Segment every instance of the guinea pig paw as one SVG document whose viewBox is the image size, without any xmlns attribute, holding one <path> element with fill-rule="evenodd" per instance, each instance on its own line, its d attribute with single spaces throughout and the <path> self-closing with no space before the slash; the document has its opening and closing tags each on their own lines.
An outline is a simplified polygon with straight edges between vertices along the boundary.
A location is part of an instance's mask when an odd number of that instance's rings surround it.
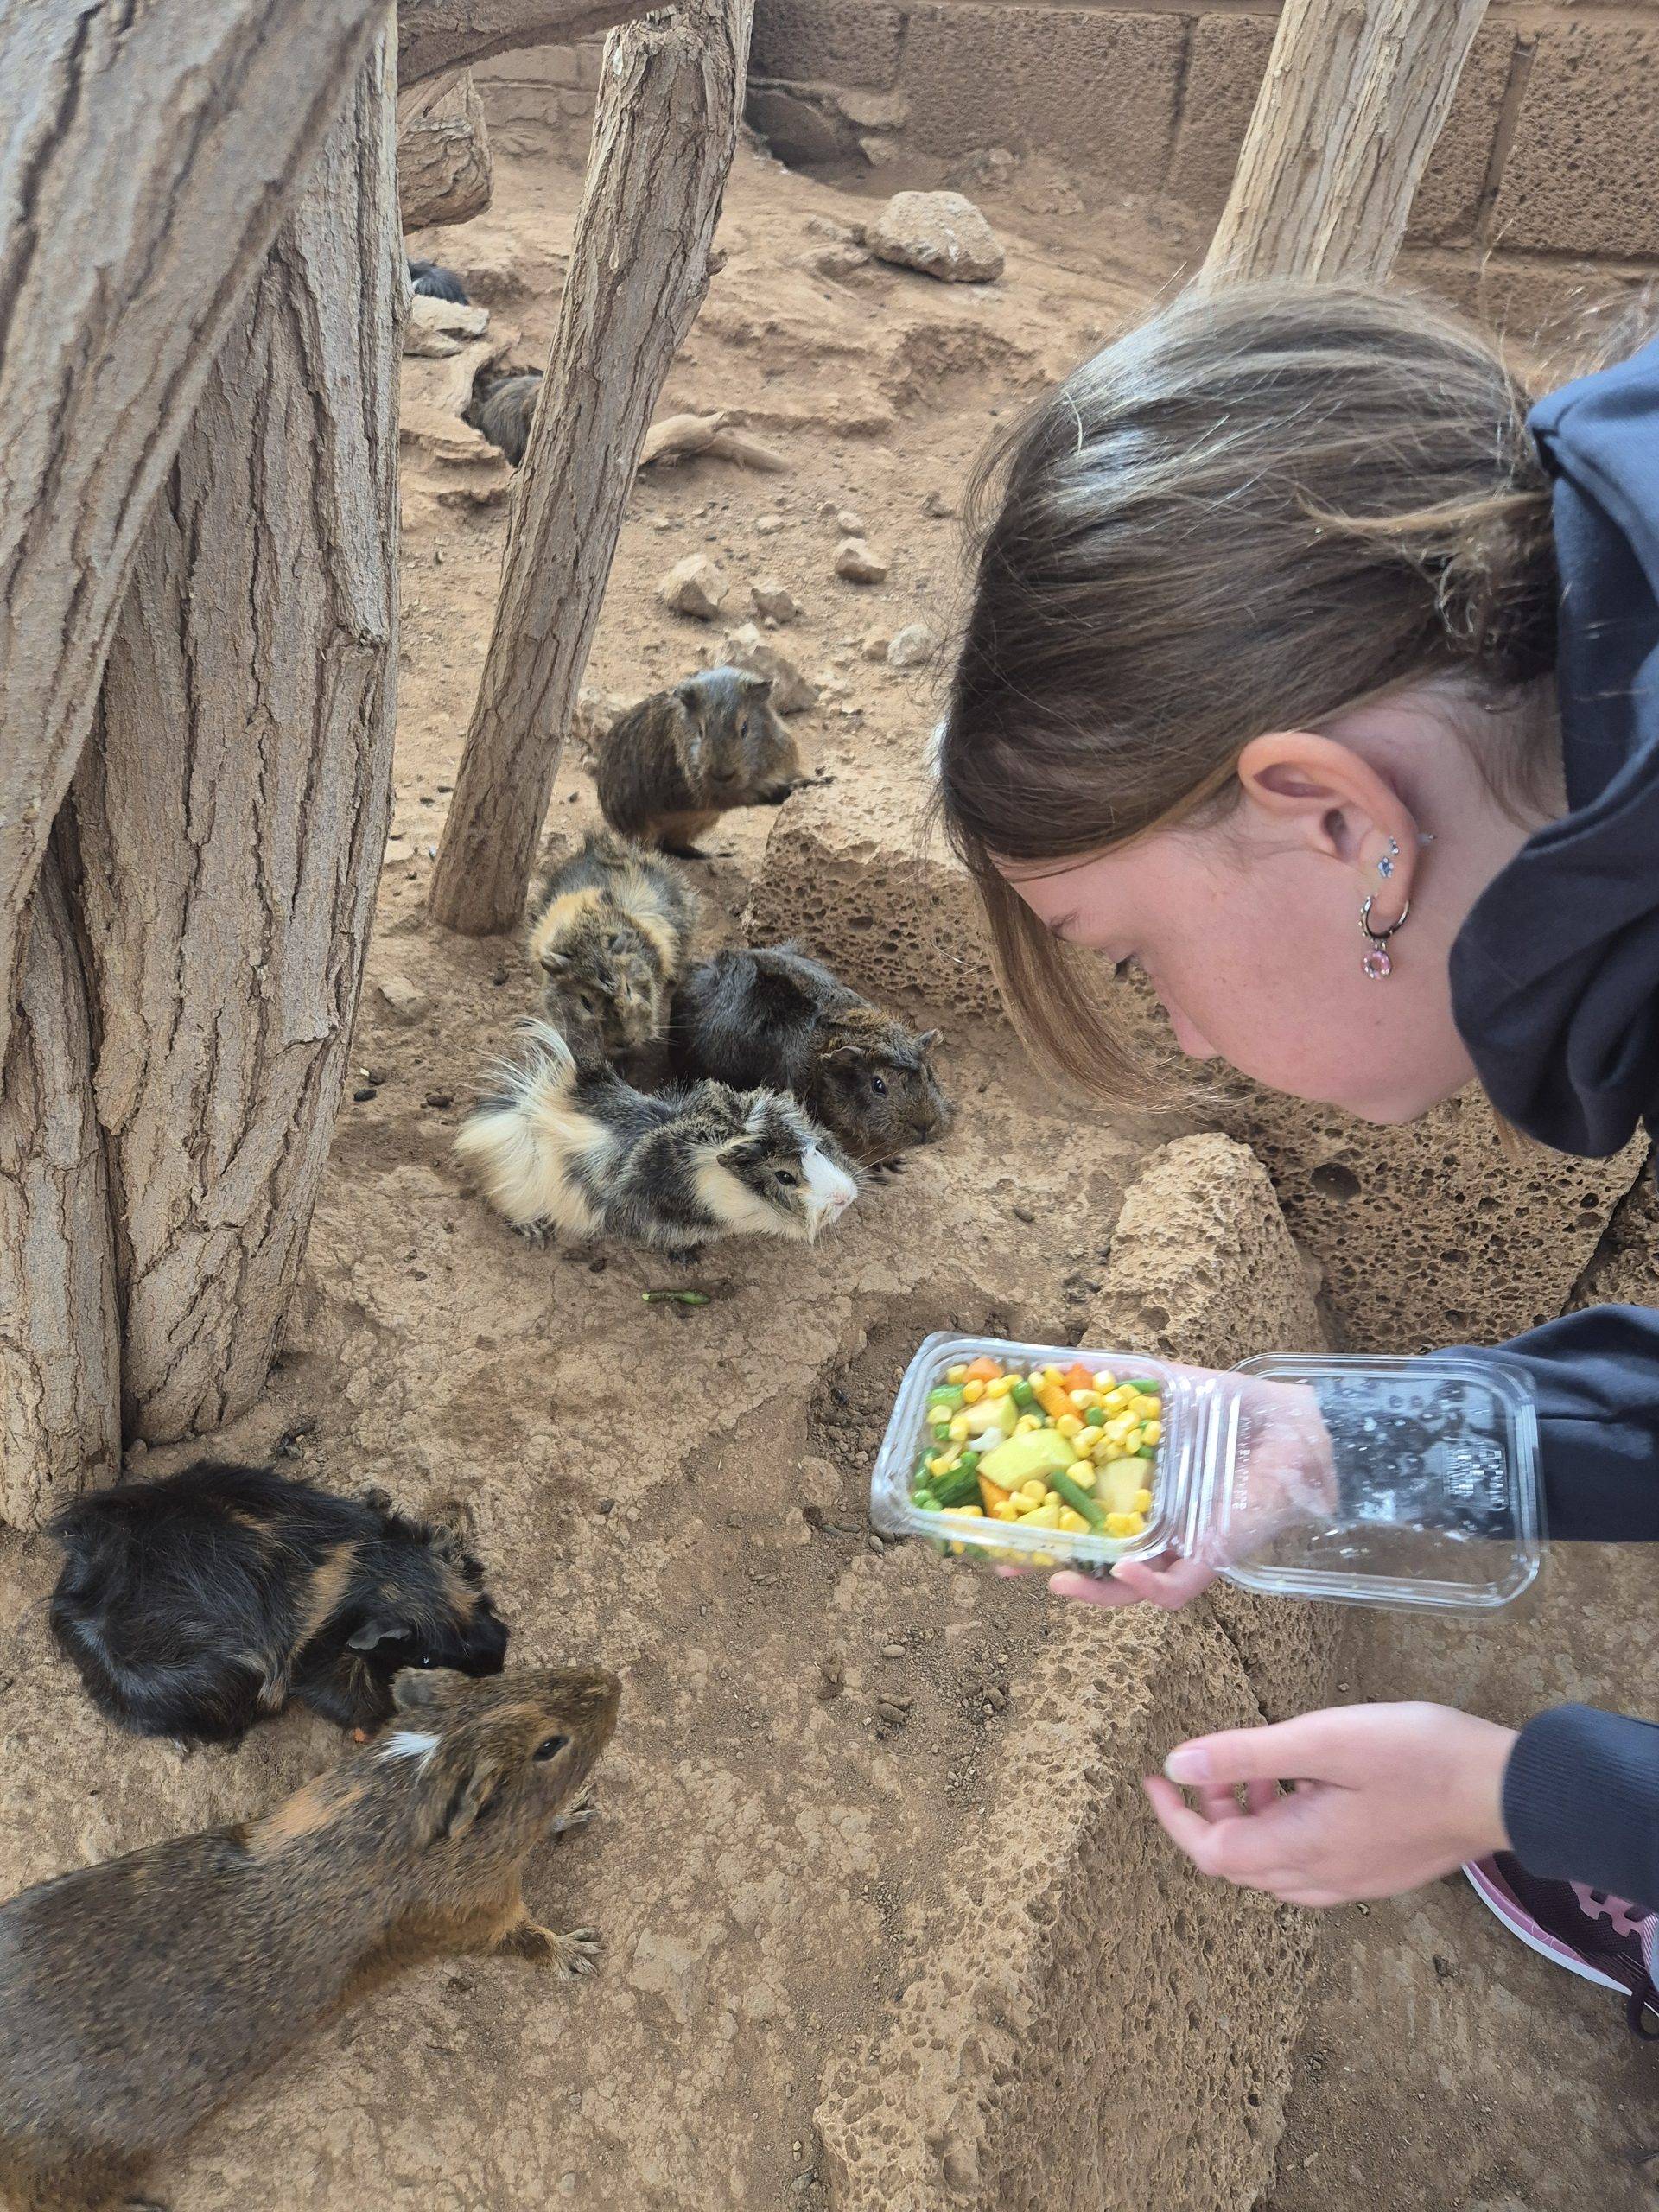
<svg viewBox="0 0 1659 2212">
<path fill-rule="evenodd" d="M 511 1224 L 514 1234 L 532 1249 L 539 1251 L 548 1249 L 550 1235 L 550 1226 L 544 1222 Z"/>
<path fill-rule="evenodd" d="M 597 1800 L 591 1790 L 584 1789 L 581 1796 L 552 1822 L 551 1833 L 556 1836 L 583 1827 L 592 1821 L 597 1809 Z"/>
<path fill-rule="evenodd" d="M 552 1930 L 533 1922 L 526 1922 L 512 1930 L 500 1946 L 505 1952 L 573 1978 L 596 1973 L 602 1939 L 598 1930 L 582 1928 L 566 1932 Z"/>
</svg>

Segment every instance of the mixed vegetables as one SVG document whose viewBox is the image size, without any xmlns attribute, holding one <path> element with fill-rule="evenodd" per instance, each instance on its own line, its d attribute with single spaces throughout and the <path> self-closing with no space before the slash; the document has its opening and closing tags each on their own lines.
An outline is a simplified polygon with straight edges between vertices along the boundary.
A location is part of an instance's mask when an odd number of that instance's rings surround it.
<svg viewBox="0 0 1659 2212">
<path fill-rule="evenodd" d="M 950 1367 L 928 1394 L 925 1415 L 928 1439 L 912 1468 L 912 1504 L 944 1520 L 982 1517 L 1026 1528 L 1130 1540 L 1144 1532 L 1153 1504 L 1158 1451 L 1162 1433 L 1162 1402 L 1157 1384 L 1075 1363 L 1019 1367 L 985 1355 Z M 1040 1553 L 1020 1554 L 1036 1566 L 1054 1563 Z"/>
</svg>

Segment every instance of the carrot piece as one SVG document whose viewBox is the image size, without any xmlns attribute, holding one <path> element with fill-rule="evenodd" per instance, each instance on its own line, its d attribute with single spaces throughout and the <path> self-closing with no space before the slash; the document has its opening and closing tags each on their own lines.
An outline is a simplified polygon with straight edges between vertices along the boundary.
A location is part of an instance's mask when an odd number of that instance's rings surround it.
<svg viewBox="0 0 1659 2212">
<path fill-rule="evenodd" d="M 988 1514 L 997 1505 L 1006 1502 L 1010 1493 L 995 1483 L 982 1472 L 977 1478 L 984 1509 Z"/>
<path fill-rule="evenodd" d="M 1034 1394 L 1038 1403 L 1055 1420 L 1076 1412 L 1067 1389 L 1064 1383 L 1046 1381 L 1034 1385 Z"/>
<path fill-rule="evenodd" d="M 975 1358 L 967 1367 L 963 1380 L 988 1382 L 1000 1378 L 1003 1371 L 1001 1363 L 988 1355 L 982 1354 Z"/>
<path fill-rule="evenodd" d="M 1094 1371 L 1080 1363 L 1075 1363 L 1063 1373 L 1062 1384 L 1067 1391 L 1077 1389 L 1092 1389 L 1094 1386 Z"/>
</svg>

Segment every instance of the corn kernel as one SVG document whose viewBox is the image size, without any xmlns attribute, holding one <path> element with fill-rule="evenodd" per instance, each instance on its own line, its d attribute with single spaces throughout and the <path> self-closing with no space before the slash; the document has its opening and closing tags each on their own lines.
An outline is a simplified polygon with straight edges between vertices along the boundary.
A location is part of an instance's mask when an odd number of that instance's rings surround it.
<svg viewBox="0 0 1659 2212">
<path fill-rule="evenodd" d="M 1063 1502 L 1057 1489 L 1049 1488 L 1045 1491 L 1044 1502 L 1045 1507 L 1052 1506 L 1058 1509 Z"/>
<path fill-rule="evenodd" d="M 1084 1516 L 1073 1509 L 1066 1508 L 1061 1511 L 1058 1526 L 1063 1530 L 1075 1533 L 1087 1531 L 1088 1524 Z"/>
<path fill-rule="evenodd" d="M 1020 1416 L 1015 1424 L 1015 1433 L 1029 1433 L 1039 1429 L 1043 1425 L 1042 1419 L 1037 1415 L 1027 1414 Z"/>
<path fill-rule="evenodd" d="M 1115 1414 L 1122 1412 L 1133 1395 L 1124 1386 L 1116 1385 L 1103 1395 L 1103 1403 L 1109 1411 Z"/>
<path fill-rule="evenodd" d="M 969 1433 L 969 1425 L 963 1416 L 957 1415 L 952 1418 L 948 1426 L 948 1435 L 953 1440 L 959 1442 L 965 1440 Z"/>
<path fill-rule="evenodd" d="M 1127 1456 L 1120 1440 L 1107 1438 L 1096 1455 L 1098 1462 L 1111 1464 L 1121 1460 Z"/>
<path fill-rule="evenodd" d="M 963 1384 L 967 1373 L 966 1363 L 959 1363 L 948 1368 L 945 1373 L 945 1382 L 951 1385 Z"/>
<path fill-rule="evenodd" d="M 1062 1381 L 1062 1370 L 1057 1366 L 1051 1363 L 1043 1369 L 1040 1379 L 1045 1382 L 1058 1383 Z"/>
<path fill-rule="evenodd" d="M 1131 1408 L 1138 1419 L 1159 1418 L 1161 1409 L 1161 1401 L 1155 1396 L 1142 1395 L 1136 1398 Z"/>
<path fill-rule="evenodd" d="M 1132 1455 L 1141 1449 L 1142 1442 L 1141 1431 L 1138 1424 L 1132 1424 L 1123 1435 L 1122 1441 L 1126 1453 Z M 954 1435 L 955 1430 L 953 1422 L 952 1432 Z"/>
<path fill-rule="evenodd" d="M 1084 1425 L 1080 1417 L 1074 1414 L 1068 1414 L 1058 1417 L 1055 1423 L 1057 1433 L 1065 1437 L 1075 1439 L 1081 1432 Z"/>
<path fill-rule="evenodd" d="M 1039 1552 L 1030 1554 L 1030 1563 L 1035 1568 L 1046 1570 L 1053 1568 L 1058 1563 L 1055 1556 L 1046 1552 Z"/>
<path fill-rule="evenodd" d="M 1153 1503 L 1153 1494 L 1150 1490 L 1143 1487 L 1135 1493 L 1132 1502 L 1132 1510 L 1143 1515 L 1151 1510 Z"/>
<path fill-rule="evenodd" d="M 1150 1445 L 1156 1445 L 1161 1440 L 1161 1421 L 1156 1418 L 1143 1421 L 1141 1432 L 1142 1442 Z"/>
<path fill-rule="evenodd" d="M 1095 1373 L 1093 1379 L 1096 1389 L 1103 1394 L 1111 1392 L 1116 1386 L 1116 1378 L 1109 1370 L 1102 1370 Z"/>
<path fill-rule="evenodd" d="M 997 1400 L 1006 1395 L 1013 1389 L 1015 1378 L 1008 1375 L 1002 1375 L 988 1382 L 986 1386 L 986 1396 L 991 1400 Z"/>
<path fill-rule="evenodd" d="M 1072 1404 L 1081 1414 L 1096 1402 L 1097 1394 L 1091 1389 L 1075 1389 L 1067 1392 Z"/>
<path fill-rule="evenodd" d="M 1066 1471 L 1079 1489 L 1088 1491 L 1093 1490 L 1098 1478 L 1094 1465 L 1080 1460 Z"/>
<path fill-rule="evenodd" d="M 973 1378 L 965 1382 L 963 1388 L 964 1403 L 970 1405 L 979 1402 L 985 1395 L 985 1383 L 981 1378 Z"/>
<path fill-rule="evenodd" d="M 991 1516 L 1002 1521 L 1013 1521 L 1018 1517 L 1019 1509 L 1011 1498 L 1005 1498 L 994 1504 L 990 1510 Z"/>
<path fill-rule="evenodd" d="M 929 1473 L 935 1476 L 940 1475 L 946 1471 L 949 1463 L 947 1458 L 942 1454 L 934 1454 L 928 1459 L 926 1464 Z"/>
<path fill-rule="evenodd" d="M 1128 1537 L 1140 1533 L 1144 1524 L 1139 1513 L 1113 1512 L 1106 1516 L 1106 1534 L 1109 1536 L 1118 1538 Z"/>
<path fill-rule="evenodd" d="M 962 1504 L 942 1508 L 942 1514 L 957 1517 L 985 1517 L 982 1504 Z"/>
<path fill-rule="evenodd" d="M 1041 1480 L 1034 1478 L 1021 1484 L 1018 1495 L 1030 1501 L 1033 1505 L 1041 1505 L 1047 1493 L 1046 1486 Z"/>
</svg>

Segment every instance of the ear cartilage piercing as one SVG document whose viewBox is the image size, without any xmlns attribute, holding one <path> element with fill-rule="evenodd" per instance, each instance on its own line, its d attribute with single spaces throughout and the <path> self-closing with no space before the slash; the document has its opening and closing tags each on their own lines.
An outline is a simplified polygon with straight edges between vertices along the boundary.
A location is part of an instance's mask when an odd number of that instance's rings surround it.
<svg viewBox="0 0 1659 2212">
<path fill-rule="evenodd" d="M 1400 849 L 1396 841 L 1391 836 L 1389 840 L 1388 851 L 1377 862 L 1377 874 L 1385 880 L 1392 877 L 1395 870 L 1395 863 Z"/>
<path fill-rule="evenodd" d="M 1382 980 L 1392 973 L 1392 963 L 1386 944 L 1404 925 L 1411 911 L 1408 899 L 1397 920 L 1382 930 L 1374 930 L 1370 923 L 1374 899 L 1369 895 L 1362 905 L 1359 926 L 1369 941 L 1370 949 L 1362 959 L 1362 971 L 1368 980 Z"/>
</svg>

